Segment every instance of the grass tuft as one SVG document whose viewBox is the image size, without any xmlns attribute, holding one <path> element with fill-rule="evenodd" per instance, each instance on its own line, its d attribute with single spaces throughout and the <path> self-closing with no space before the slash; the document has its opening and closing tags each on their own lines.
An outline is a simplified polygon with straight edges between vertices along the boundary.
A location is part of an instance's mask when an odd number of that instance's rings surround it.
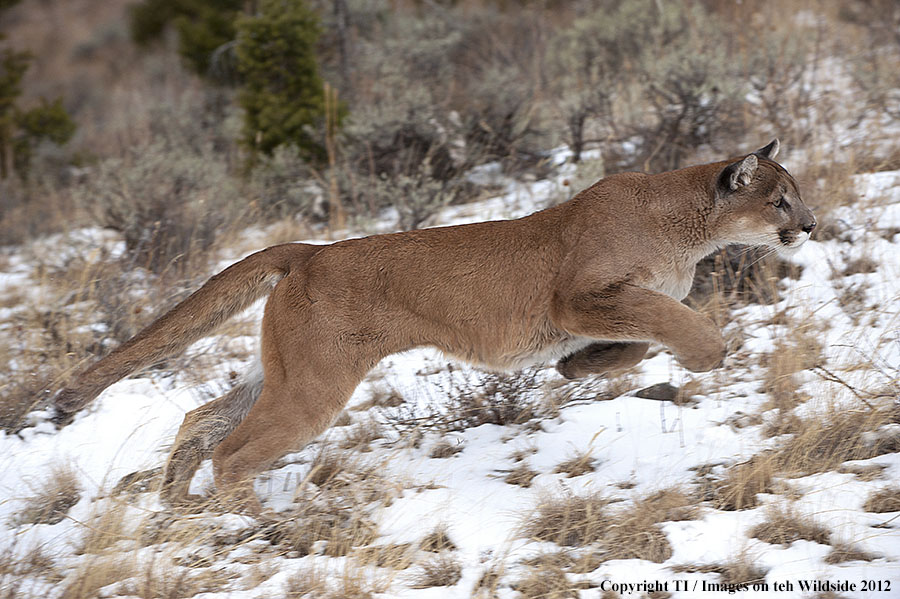
<svg viewBox="0 0 900 599">
<path fill-rule="evenodd" d="M 868 497 L 863 507 L 865 511 L 876 513 L 900 512 L 900 487 L 888 487 L 873 493 Z"/>
<path fill-rule="evenodd" d="M 14 524 L 56 524 L 65 518 L 70 508 L 76 504 L 82 498 L 81 487 L 76 474 L 71 467 L 59 466 L 53 468 L 51 476 L 35 494 L 25 500 L 25 505 L 11 518 Z"/>
<path fill-rule="evenodd" d="M 445 525 L 440 525 L 431 532 L 426 535 L 419 543 L 419 548 L 424 551 L 435 553 L 439 553 L 445 551 L 455 551 L 457 548 L 456 544 L 450 539 L 447 528 Z"/>
<path fill-rule="evenodd" d="M 440 554 L 422 563 L 420 566 L 421 571 L 414 579 L 413 588 L 447 587 L 455 585 L 462 577 L 462 567 L 458 559 L 448 554 Z"/>
<path fill-rule="evenodd" d="M 830 544 L 830 534 L 828 530 L 813 521 L 808 517 L 798 514 L 792 505 L 791 507 L 777 507 L 769 509 L 767 513 L 767 520 L 751 529 L 750 536 L 771 544 L 779 544 L 783 546 L 788 546 L 798 540 L 805 540 L 823 544 Z"/>
<path fill-rule="evenodd" d="M 506 475 L 504 481 L 509 484 L 527 488 L 531 486 L 532 481 L 539 473 L 531 468 L 527 463 L 523 461 Z"/>
</svg>

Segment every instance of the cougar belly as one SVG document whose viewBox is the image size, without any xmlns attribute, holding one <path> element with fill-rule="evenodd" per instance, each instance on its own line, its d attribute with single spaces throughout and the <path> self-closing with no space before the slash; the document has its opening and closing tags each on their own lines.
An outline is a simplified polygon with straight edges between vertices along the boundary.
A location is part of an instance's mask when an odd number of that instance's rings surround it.
<svg viewBox="0 0 900 599">
<path fill-rule="evenodd" d="M 533 343 L 501 353 L 486 360 L 473 360 L 477 365 L 493 371 L 506 372 L 516 371 L 533 365 L 551 363 L 580 350 L 595 342 L 593 338 L 564 334 L 558 338 L 551 340 L 542 339 L 540 343 Z M 469 362 L 474 362 L 470 358 Z"/>
</svg>

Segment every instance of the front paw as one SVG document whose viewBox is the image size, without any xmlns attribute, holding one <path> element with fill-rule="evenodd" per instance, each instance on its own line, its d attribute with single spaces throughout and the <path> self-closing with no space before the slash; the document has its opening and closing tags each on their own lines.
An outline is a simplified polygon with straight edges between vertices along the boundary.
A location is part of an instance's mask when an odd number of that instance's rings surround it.
<svg viewBox="0 0 900 599">
<path fill-rule="evenodd" d="M 721 366 L 727 354 L 727 351 L 723 340 L 719 337 L 715 342 L 711 342 L 702 346 L 693 348 L 690 352 L 676 354 L 676 358 L 683 367 L 693 372 L 707 372 Z"/>
</svg>

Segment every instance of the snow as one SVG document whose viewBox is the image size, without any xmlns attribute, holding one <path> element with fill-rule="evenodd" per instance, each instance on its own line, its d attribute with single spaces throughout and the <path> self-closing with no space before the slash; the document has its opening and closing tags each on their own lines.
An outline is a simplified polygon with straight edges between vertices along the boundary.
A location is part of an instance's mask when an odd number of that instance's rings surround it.
<svg viewBox="0 0 900 599">
<path fill-rule="evenodd" d="M 388 582 L 378 597 L 467 598 L 486 568 L 501 563 L 507 568 L 496 596 L 517 597 L 510 585 L 522 569 L 521 560 L 550 549 L 551 544 L 530 540 L 521 533 L 524 520 L 548 497 L 596 492 L 623 505 L 661 489 L 689 486 L 699 467 L 740 463 L 775 443 L 761 434 L 761 423 L 739 427 L 728 424 L 735 415 L 761 413 L 767 398 L 758 366 L 728 363 L 723 371 L 698 376 L 683 371 L 668 353 L 662 352 L 641 364 L 626 393 L 605 401 L 574 400 L 540 422 L 540 428 L 488 424 L 453 432 L 423 431 L 419 445 L 405 444 L 412 432 L 399 429 L 378 442 L 363 458 L 379 465 L 379 473 L 399 486 L 395 501 L 373 512 L 378 524 L 378 544 L 417 543 L 437 526 L 446 526 L 462 567 L 462 579 L 451 587 L 413 588 L 409 573 L 394 575 L 370 566 L 365 575 Z M 900 456 L 891 453 L 853 464 L 885 466 L 882 477 L 867 481 L 848 473 L 828 472 L 783 481 L 793 490 L 792 496 L 763 495 L 760 507 L 728 512 L 701 503 L 699 519 L 661 524 L 674 554 L 661 564 L 638 560 L 604 561 L 595 571 L 571 577 L 598 584 L 668 581 L 672 598 L 697 597 L 697 592 L 673 589 L 673 581 L 717 582 L 717 574 L 677 572 L 675 566 L 719 564 L 744 556 L 765 569 L 768 585 L 794 580 L 793 591 L 758 591 L 746 596 L 788 598 L 810 596 L 797 588 L 796 580 L 890 580 L 900 590 L 900 527 L 891 521 L 897 514 L 875 514 L 862 509 L 871 491 L 900 484 Z M 57 431 L 43 411 L 30 415 L 30 426 L 16 434 L 0 433 L 0 545 L 20 555 L 39 545 L 69 575 L 82 561 L 75 548 L 86 524 L 107 504 L 109 490 L 127 473 L 160 466 L 184 414 L 198 405 L 203 394 L 184 377 L 154 373 L 115 384 L 71 424 Z M 859 205 L 836 212 L 850 232 L 846 238 L 807 242 L 790 260 L 804 268 L 799 280 L 783 280 L 783 301 L 771 306 L 750 306 L 737 310 L 726 331 L 740 331 L 745 339 L 741 351 L 750 356 L 765 355 L 794 331 L 768 321 L 781 310 L 812 326 L 824 347 L 827 366 L 853 386 L 888 385 L 900 375 L 900 236 L 884 232 L 900 226 L 900 171 L 856 175 Z M 440 409 L 448 380 L 476 381 L 484 374 L 459 364 L 449 374 L 444 356 L 425 348 L 386 358 L 357 390 L 348 406 L 358 407 L 386 388 L 399 392 L 411 413 Z M 484 165 L 471 174 L 471 180 L 498 186 L 500 195 L 480 203 L 447 208 L 438 219 L 440 225 L 519 216 L 540 208 L 542 199 L 560 193 L 562 179 L 572 174 L 563 151 L 551 154 L 560 168 L 554 179 L 521 184 L 505 177 L 496 165 Z M 878 556 L 873 562 L 825 563 L 829 546 L 801 540 L 782 548 L 748 537 L 748 530 L 765 519 L 768 507 L 781 502 L 827 528 L 835 538 Z M 15 518 L 27 499 L 62 464 L 72 467 L 83 487 L 82 498 L 59 524 L 17 524 Z M 267 508 L 290 509 L 296 481 L 304 479 L 318 450 L 339 442 L 346 429 L 334 429 L 257 481 L 256 488 Z M 236 583 L 230 590 L 197 596 L 247 598 L 281 596 L 287 578 L 304 567 L 339 573 L 350 567 L 347 559 L 315 555 L 266 557 L 277 573 L 250 590 Z M 836 405 L 853 406 L 856 399 L 848 389 L 807 372 L 800 374 L 801 389 L 813 398 L 795 411 L 800 416 L 823 414 Z M 246 355 L 246 359 L 224 358 L 204 389 L 226 390 L 228 370 L 244 370 L 256 350 L 257 338 L 245 335 L 228 339 L 228 355 Z M 119 240 L 105 232 L 86 230 L 41 243 L 113 256 L 123 250 Z M 682 405 L 634 397 L 631 392 L 660 381 L 680 385 L 699 379 L 701 385 L 692 402 Z M 247 569 L 235 560 L 266 549 L 267 541 L 257 539 L 217 553 L 222 567 L 239 574 Z M 7 294 L 30 284 L 32 273 L 24 257 L 0 276 L 0 293 Z M 146 493 L 126 508 L 128 525 L 134 528 L 148 514 L 165 510 L 154 493 Z M 248 516 L 203 514 L 203 523 L 220 531 L 238 532 L 256 523 Z M 587 453 L 595 460 L 596 470 L 570 478 L 553 471 L 563 460 Z M 867 319 L 841 308 L 841 293 L 852 285 L 861 289 Z M 528 489 L 507 483 L 503 477 L 519 464 L 514 454 L 537 473 Z M 429 458 L 429 450 L 441 439 L 463 448 L 449 458 Z M 848 264 L 865 256 L 874 260 L 874 271 L 838 276 Z M 192 483 L 192 493 L 206 493 L 212 479 L 208 461 Z M 189 352 L 212 354 L 222 350 L 222 337 L 198 341 Z M 34 579 L 32 591 L 58 598 L 65 586 Z M 352 415 L 355 423 L 366 413 L 384 423 L 400 415 L 390 407 Z M 115 547 L 139 562 L 152 557 L 123 540 Z M 840 593 L 847 597 L 889 597 L 898 594 L 856 591 Z M 549 369 L 538 374 L 544 389 L 559 378 Z M 594 395 L 604 391 L 606 382 L 590 382 Z M 707 591 L 702 597 L 733 597 L 727 592 Z M 250 318 L 261 317 L 262 302 L 249 310 Z M 580 592 L 582 597 L 599 597 L 596 588 Z"/>
</svg>

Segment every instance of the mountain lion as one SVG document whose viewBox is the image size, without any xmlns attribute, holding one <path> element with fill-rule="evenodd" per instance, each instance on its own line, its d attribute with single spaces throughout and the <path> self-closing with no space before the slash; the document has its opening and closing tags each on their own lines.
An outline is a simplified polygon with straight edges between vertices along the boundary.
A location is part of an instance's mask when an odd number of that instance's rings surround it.
<svg viewBox="0 0 900 599">
<path fill-rule="evenodd" d="M 726 347 L 714 322 L 680 303 L 690 290 L 697 261 L 726 244 L 758 245 L 788 252 L 805 243 L 817 222 L 801 199 L 795 179 L 773 159 L 780 144 L 775 141 L 744 157 L 654 175 L 627 173 L 606 177 L 566 202 L 516 220 L 484 222 L 351 239 L 327 245 L 283 244 L 257 252 L 212 277 L 201 289 L 80 375 L 54 398 L 60 411 L 80 410 L 116 380 L 180 352 L 262 296 L 269 294 L 262 321 L 261 370 L 220 398 L 186 414 L 165 470 L 163 496 L 171 505 L 197 500 L 186 492 L 200 461 L 212 454 L 216 487 L 252 513 L 261 506 L 252 490 L 253 478 L 284 454 L 301 448 L 331 425 L 365 375 L 385 356 L 420 346 L 432 346 L 465 361 L 493 369 L 514 370 L 532 363 L 556 360 L 558 372 L 569 378 L 633 366 L 642 359 L 651 341 L 666 345 L 685 369 L 702 373 L 722 364 Z"/>
</svg>

